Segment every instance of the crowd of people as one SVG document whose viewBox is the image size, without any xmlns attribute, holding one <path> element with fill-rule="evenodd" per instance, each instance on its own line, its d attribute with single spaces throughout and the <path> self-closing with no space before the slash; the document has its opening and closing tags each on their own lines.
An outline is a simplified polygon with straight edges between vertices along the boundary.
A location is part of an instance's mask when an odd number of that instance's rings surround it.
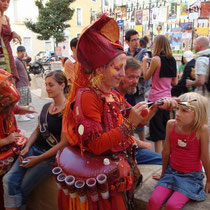
<svg viewBox="0 0 210 210">
<path fill-rule="evenodd" d="M 96 22 L 84 29 L 79 38 L 72 39 L 70 46 L 73 53 L 71 57 L 62 60 L 64 71 L 52 71 L 45 77 L 46 91 L 52 102 L 45 104 L 39 116 L 39 123 L 28 139 L 22 136 L 16 122 L 15 114 L 20 114 L 19 121 L 27 121 L 34 117 L 35 110 L 29 106 L 31 102 L 30 79 L 23 59 L 26 51 L 24 46 L 18 46 L 17 51 L 17 59 L 13 57 L 10 45 L 11 39 L 18 39 L 21 44 L 21 37 L 11 30 L 8 17 L 3 14 L 9 8 L 9 1 L 0 0 L 1 61 L 0 72 L 0 161 L 1 165 L 0 176 L 1 187 L 0 192 L 0 209 L 16 210 L 26 207 L 28 197 L 35 187 L 47 177 L 52 175 L 52 165 L 56 165 L 53 172 L 60 187 L 58 195 L 58 210 L 103 209 L 134 209 L 134 191 L 142 181 L 142 176 L 136 164 L 157 164 L 162 165 L 162 173 L 153 177 L 159 181 L 148 203 L 148 210 L 159 210 L 165 202 L 167 209 L 181 209 L 189 200 L 202 201 L 206 200 L 206 193 L 210 192 L 209 126 L 208 113 L 210 100 L 209 53 L 209 40 L 205 37 L 198 37 L 195 41 L 194 47 L 196 54 L 196 60 L 190 50 L 183 54 L 183 69 L 178 73 L 176 61 L 173 56 L 169 41 L 165 35 L 157 35 L 154 40 L 152 53 L 147 47 L 149 41 L 147 37 L 139 38 L 138 32 L 134 30 L 126 31 L 125 40 L 129 48 L 125 52 L 119 41 L 119 29 L 115 20 L 103 14 Z M 152 144 L 146 141 L 145 128 L 146 124 L 150 127 L 147 138 L 155 144 L 155 151 L 152 150 Z M 176 111 L 174 120 L 169 118 L 171 110 Z M 204 173 L 208 180 L 203 188 Z M 10 162 L 11 167 L 5 167 Z"/>
</svg>

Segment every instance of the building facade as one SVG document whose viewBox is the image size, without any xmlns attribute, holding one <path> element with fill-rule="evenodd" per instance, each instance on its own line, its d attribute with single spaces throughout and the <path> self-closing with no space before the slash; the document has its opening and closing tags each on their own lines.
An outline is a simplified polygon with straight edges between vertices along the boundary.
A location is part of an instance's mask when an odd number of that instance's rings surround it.
<svg viewBox="0 0 210 210">
<path fill-rule="evenodd" d="M 70 31 L 70 38 L 79 37 L 83 29 L 95 20 L 98 14 L 101 13 L 101 0 L 77 0 L 71 4 L 71 8 L 72 8 L 75 10 L 72 18 L 69 22 L 70 26 L 71 24 Z"/>
</svg>

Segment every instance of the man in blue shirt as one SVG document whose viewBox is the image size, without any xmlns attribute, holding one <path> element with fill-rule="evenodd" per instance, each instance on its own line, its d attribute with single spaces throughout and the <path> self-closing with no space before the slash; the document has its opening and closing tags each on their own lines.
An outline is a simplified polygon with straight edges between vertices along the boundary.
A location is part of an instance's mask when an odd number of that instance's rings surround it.
<svg viewBox="0 0 210 210">
<path fill-rule="evenodd" d="M 128 30 L 125 35 L 125 41 L 126 43 L 129 47 L 126 53 L 127 55 L 135 57 L 140 51 L 139 44 L 139 36 L 138 32 L 132 29 L 130 30 Z"/>
</svg>

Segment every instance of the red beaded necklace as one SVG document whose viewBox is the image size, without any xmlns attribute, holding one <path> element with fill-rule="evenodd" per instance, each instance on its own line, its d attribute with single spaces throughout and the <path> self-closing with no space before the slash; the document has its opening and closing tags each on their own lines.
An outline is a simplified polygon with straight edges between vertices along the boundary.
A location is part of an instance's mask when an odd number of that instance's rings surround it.
<svg viewBox="0 0 210 210">
<path fill-rule="evenodd" d="M 51 109 L 52 113 L 56 113 L 62 106 L 62 110 L 66 103 L 66 99 L 62 104 L 58 105 L 55 105 L 54 101 L 51 106 L 53 107 Z"/>
</svg>

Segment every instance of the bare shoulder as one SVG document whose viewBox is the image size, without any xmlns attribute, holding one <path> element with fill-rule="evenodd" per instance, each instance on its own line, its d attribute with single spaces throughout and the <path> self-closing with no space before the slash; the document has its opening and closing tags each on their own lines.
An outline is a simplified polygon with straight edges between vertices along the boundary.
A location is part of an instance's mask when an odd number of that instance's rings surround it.
<svg viewBox="0 0 210 210">
<path fill-rule="evenodd" d="M 175 123 L 175 119 L 170 119 L 169 121 L 168 119 L 167 126 L 169 127 L 173 127 L 174 123 Z"/>
<path fill-rule="evenodd" d="M 209 140 L 209 131 L 208 126 L 209 125 L 205 124 L 204 125 L 203 124 L 199 130 L 198 130 L 197 134 L 199 138 L 199 139 L 203 140 L 201 139 L 205 139 Z"/>
<path fill-rule="evenodd" d="M 156 62 L 160 62 L 160 57 L 159 56 L 155 56 L 151 59 Z"/>
<path fill-rule="evenodd" d="M 4 15 L 5 18 L 9 25 L 10 21 L 10 20 L 8 16 L 6 15 Z"/>
<path fill-rule="evenodd" d="M 159 56 L 155 56 L 152 58 L 152 62 L 156 64 L 156 65 L 160 65 L 160 61 L 161 63 L 160 58 Z"/>
</svg>

